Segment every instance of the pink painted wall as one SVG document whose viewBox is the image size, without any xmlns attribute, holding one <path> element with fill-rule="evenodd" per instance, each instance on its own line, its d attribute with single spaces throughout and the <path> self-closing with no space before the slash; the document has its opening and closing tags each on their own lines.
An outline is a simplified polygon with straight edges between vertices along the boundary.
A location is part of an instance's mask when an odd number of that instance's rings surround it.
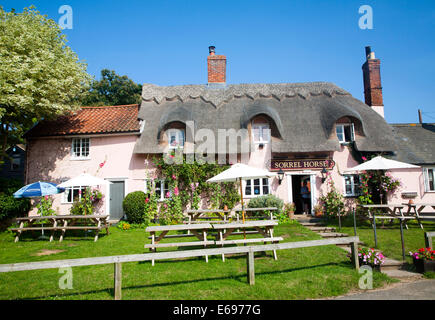
<svg viewBox="0 0 435 320">
<path fill-rule="evenodd" d="M 71 153 L 72 138 L 50 138 L 34 140 L 29 141 L 28 154 L 28 162 L 26 183 L 30 183 L 38 181 L 44 181 L 58 183 L 67 180 L 85 172 L 103 179 L 121 178 L 125 179 L 125 194 L 138 190 L 144 190 L 145 183 L 144 156 L 136 155 L 133 154 L 133 149 L 138 135 L 122 135 L 118 136 L 111 136 L 91 137 L 90 142 L 90 160 L 72 160 Z M 69 214 L 71 204 L 65 204 L 61 202 L 62 194 L 54 196 L 53 208 L 60 214 Z M 99 209 L 97 213 L 107 213 L 106 201 Z M 103 194 L 106 195 L 107 191 L 106 187 L 99 187 Z M 98 166 L 105 161 L 105 165 L 101 168 Z M 37 209 L 33 209 L 31 214 L 35 214 Z"/>
<path fill-rule="evenodd" d="M 90 150 L 90 160 L 72 160 L 70 155 L 72 138 L 49 138 L 30 141 L 28 147 L 28 162 L 26 183 L 41 181 L 60 183 L 85 172 L 103 179 L 125 179 L 125 194 L 135 191 L 145 189 L 145 178 L 155 178 L 154 167 L 150 159 L 146 161 L 146 155 L 133 155 L 133 149 L 138 135 L 107 136 L 91 137 Z M 403 186 L 393 195 L 389 196 L 389 203 L 400 203 L 406 201 L 401 198 L 401 192 L 417 192 L 418 196 L 415 202 L 435 202 L 435 192 L 430 193 L 424 192 L 424 187 L 422 169 L 392 170 L 392 175 L 400 179 Z M 339 192 L 344 193 L 344 180 L 342 175 L 344 171 L 357 165 L 347 147 L 342 146 L 340 151 L 333 153 L 332 157 L 336 164 L 331 173 L 330 177 Z M 271 158 L 271 144 L 266 144 L 263 149 L 257 149 L 251 154 L 247 164 L 256 167 L 268 169 Z M 272 178 L 270 184 L 272 193 L 285 201 L 289 203 L 288 180 L 292 176 L 286 175 L 280 185 L 277 178 Z M 328 180 L 322 184 L 320 170 L 312 170 L 316 172 L 315 187 L 317 200 L 330 190 Z M 61 195 L 55 195 L 53 208 L 60 214 L 69 214 L 70 204 L 61 203 Z M 98 209 L 98 213 L 109 214 L 106 200 Z M 345 198 L 346 208 L 350 209 L 355 203 L 355 198 Z M 101 191 L 105 196 L 108 192 L 108 188 L 102 187 Z M 106 161 L 105 165 L 99 170 L 99 164 Z M 204 199 L 202 207 L 209 205 Z M 31 214 L 36 214 L 36 209 L 32 209 Z"/>
</svg>

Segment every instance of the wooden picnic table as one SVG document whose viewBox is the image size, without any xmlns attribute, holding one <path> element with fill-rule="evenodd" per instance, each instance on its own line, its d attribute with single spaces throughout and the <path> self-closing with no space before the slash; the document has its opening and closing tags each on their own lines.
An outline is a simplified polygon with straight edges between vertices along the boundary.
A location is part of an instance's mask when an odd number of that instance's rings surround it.
<svg viewBox="0 0 435 320">
<path fill-rule="evenodd" d="M 406 214 L 408 216 L 415 216 L 420 225 L 421 229 L 424 229 L 422 224 L 421 221 L 422 215 L 421 217 L 422 212 L 425 207 L 433 207 L 431 208 L 435 210 L 435 203 L 404 203 L 402 204 L 408 207 Z"/>
<path fill-rule="evenodd" d="M 256 208 L 234 209 L 233 210 L 209 209 L 187 210 L 186 212 L 188 216 L 188 221 L 185 223 L 196 223 L 201 219 L 209 220 L 216 219 L 212 222 L 218 223 L 216 222 L 221 222 L 225 223 L 229 220 L 232 213 L 234 212 L 237 221 L 241 220 L 240 217 L 240 213 L 245 212 L 246 217 L 252 217 L 252 212 L 265 211 L 275 211 L 278 209 L 275 207 L 271 207 L 267 208 Z M 273 214 L 274 213 L 270 212 L 269 216 L 263 216 L 273 221 Z M 211 212 L 218 216 L 208 216 L 205 214 L 210 214 Z"/>
<path fill-rule="evenodd" d="M 16 228 L 11 228 L 10 230 L 16 233 L 15 242 L 18 242 L 21 235 L 24 231 L 31 231 L 32 233 L 35 231 L 51 231 L 50 242 L 53 241 L 55 231 L 62 231 L 59 242 L 63 241 L 67 229 L 68 230 L 96 230 L 94 241 L 98 240 L 99 231 L 102 229 L 106 229 L 107 234 L 109 234 L 109 225 L 108 221 L 109 215 L 53 215 L 51 216 L 32 216 L 16 218 L 16 223 L 20 225 Z M 34 224 L 42 220 L 48 220 L 48 224 Z M 86 222 L 86 225 L 76 225 L 81 222 Z M 27 227 L 23 225 L 27 223 Z"/>
<path fill-rule="evenodd" d="M 147 227 L 145 231 L 150 232 L 151 236 L 151 244 L 145 244 L 145 248 L 149 248 L 151 252 L 156 252 L 156 249 L 160 247 L 173 247 L 192 246 L 203 245 L 205 249 L 209 245 L 213 245 L 214 241 L 207 240 L 207 231 L 214 228 L 210 223 L 203 223 L 201 224 L 191 224 L 156 226 Z M 168 237 L 167 234 L 171 231 L 188 231 L 188 234 L 178 235 L 172 235 L 171 239 L 178 236 L 183 236 L 196 237 L 197 241 L 182 242 L 168 243 L 159 243 L 163 238 Z M 204 256 L 206 257 L 206 262 L 208 262 L 208 256 Z M 152 260 L 152 265 L 154 265 L 154 260 Z"/>
<path fill-rule="evenodd" d="M 151 226 L 146 228 L 146 232 L 150 232 L 151 243 L 144 246 L 154 253 L 157 248 L 168 247 L 204 246 L 204 248 L 211 245 L 242 244 L 261 242 L 265 243 L 268 242 L 276 243 L 283 240 L 283 238 L 273 236 L 273 228 L 278 222 L 265 219 L 260 221 L 249 221 L 244 223 L 240 222 L 230 223 L 207 223 L 189 224 L 158 226 Z M 255 229 L 250 233 L 260 233 L 264 236 L 263 238 L 228 240 L 228 236 L 233 235 L 239 235 L 245 233 L 247 229 Z M 161 243 L 161 240 L 167 238 L 175 238 L 177 237 L 194 237 L 196 241 L 180 242 Z M 216 240 L 208 240 L 206 236 L 211 235 L 210 231 L 218 231 L 215 234 Z M 187 231 L 187 234 L 175 234 L 167 235 L 171 231 Z M 235 229 L 243 229 L 243 232 L 235 232 Z M 276 251 L 274 251 L 274 257 L 276 260 Z M 222 255 L 223 262 L 225 260 L 224 255 Z M 205 256 L 207 263 L 209 258 Z M 154 260 L 151 264 L 154 265 Z"/>
</svg>

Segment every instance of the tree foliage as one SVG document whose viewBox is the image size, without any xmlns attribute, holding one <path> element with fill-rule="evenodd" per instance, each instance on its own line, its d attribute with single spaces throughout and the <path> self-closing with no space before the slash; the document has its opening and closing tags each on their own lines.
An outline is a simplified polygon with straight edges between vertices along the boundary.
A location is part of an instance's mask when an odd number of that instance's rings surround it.
<svg viewBox="0 0 435 320">
<path fill-rule="evenodd" d="M 87 91 L 91 80 L 90 75 L 86 71 L 86 64 L 80 61 L 75 53 L 66 44 L 67 40 L 57 23 L 41 14 L 33 7 L 24 8 L 23 13 L 7 12 L 0 6 L 0 133 L 2 137 L 0 148 L 0 161 L 3 156 L 8 144 L 8 136 L 18 136 L 40 119 L 49 119 L 72 110 L 78 105 L 82 94 Z"/>
<path fill-rule="evenodd" d="M 91 106 L 104 105 L 121 105 L 136 104 L 140 103 L 141 97 L 142 85 L 137 84 L 126 76 L 121 76 L 117 74 L 113 70 L 103 69 L 101 72 L 101 80 L 94 80 L 89 91 L 84 97 L 82 101 L 83 105 Z"/>
</svg>

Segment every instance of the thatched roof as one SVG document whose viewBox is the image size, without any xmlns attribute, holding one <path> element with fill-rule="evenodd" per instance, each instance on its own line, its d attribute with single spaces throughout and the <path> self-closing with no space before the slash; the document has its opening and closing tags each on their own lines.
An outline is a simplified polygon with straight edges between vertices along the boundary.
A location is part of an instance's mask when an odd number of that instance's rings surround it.
<svg viewBox="0 0 435 320">
<path fill-rule="evenodd" d="M 296 152 L 339 151 L 339 143 L 333 131 L 335 122 L 342 117 L 353 117 L 361 122 L 364 135 L 356 137 L 356 147 L 361 151 L 394 151 L 396 147 L 391 128 L 374 110 L 362 102 L 354 98 L 346 91 L 331 83 L 323 82 L 313 82 L 311 83 L 254 84 L 229 85 L 218 87 L 210 87 L 206 85 L 189 85 L 164 87 L 148 84 L 143 85 L 142 102 L 138 116 L 145 124 L 142 134 L 135 147 L 134 153 L 160 153 L 164 150 L 159 147 L 159 135 L 164 126 L 173 121 L 183 122 L 194 121 L 196 130 L 206 128 L 213 130 L 217 138 L 217 129 L 237 129 L 245 128 L 254 116 L 264 114 L 273 119 L 280 137 L 272 142 L 272 152 Z"/>
</svg>

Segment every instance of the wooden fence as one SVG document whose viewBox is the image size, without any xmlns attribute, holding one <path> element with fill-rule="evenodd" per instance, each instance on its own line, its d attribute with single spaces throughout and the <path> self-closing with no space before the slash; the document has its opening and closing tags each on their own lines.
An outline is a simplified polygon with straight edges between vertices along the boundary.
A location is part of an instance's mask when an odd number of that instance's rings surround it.
<svg viewBox="0 0 435 320">
<path fill-rule="evenodd" d="M 320 246 L 343 244 L 347 244 L 351 246 L 352 252 L 352 261 L 356 269 L 359 269 L 358 254 L 358 247 L 359 237 L 344 237 L 340 238 L 318 240 L 282 243 L 276 244 L 249 246 L 242 246 L 221 248 L 201 249 L 182 251 L 174 251 L 153 253 L 113 256 L 47 261 L 7 264 L 0 264 L 0 272 L 5 272 L 24 271 L 46 269 L 72 267 L 97 265 L 114 263 L 114 296 L 115 300 L 121 299 L 122 269 L 122 263 L 172 259 L 198 257 L 227 254 L 246 254 L 247 260 L 247 280 L 250 285 L 255 285 L 254 256 L 254 252 L 259 252 Z"/>
</svg>

